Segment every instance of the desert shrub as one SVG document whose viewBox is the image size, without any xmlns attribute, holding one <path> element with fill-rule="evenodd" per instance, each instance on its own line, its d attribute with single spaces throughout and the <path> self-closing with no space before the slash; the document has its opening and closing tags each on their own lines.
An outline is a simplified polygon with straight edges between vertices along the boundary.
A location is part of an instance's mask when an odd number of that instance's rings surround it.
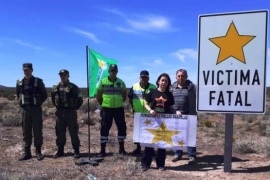
<svg viewBox="0 0 270 180">
<path fill-rule="evenodd" d="M 56 108 L 50 108 L 46 106 L 45 106 L 42 108 L 43 112 L 43 116 L 48 117 L 54 117 L 55 115 Z"/>
<path fill-rule="evenodd" d="M 245 139 L 244 139 L 236 141 L 235 140 L 234 147 L 235 152 L 240 153 L 238 154 L 243 154 L 256 153 L 256 149 L 259 147 L 257 147 L 255 142 L 249 138 Z"/>
<path fill-rule="evenodd" d="M 2 99 L 1 97 L 0 102 L 0 121 L 3 126 L 19 126 L 21 122 L 21 109 L 17 102 L 18 101 L 9 101 L 6 99 Z"/>
<path fill-rule="evenodd" d="M 132 109 L 130 104 L 128 100 L 126 100 L 123 105 L 123 106 L 125 110 L 125 112 L 130 112 Z"/>
<path fill-rule="evenodd" d="M 89 112 L 91 111 L 95 111 L 99 106 L 99 105 L 95 98 L 91 98 L 90 100 L 89 98 Z M 79 110 L 85 113 L 88 112 L 88 98 L 86 98 L 83 103 Z"/>
<path fill-rule="evenodd" d="M 101 120 L 100 114 L 99 113 L 91 112 L 89 114 L 89 118 L 88 120 L 88 116 L 87 112 L 82 114 L 79 116 L 79 121 L 84 122 L 82 123 L 87 124 L 94 125 Z"/>
<path fill-rule="evenodd" d="M 212 122 L 209 120 L 205 120 L 204 122 L 204 126 L 208 128 L 212 127 Z"/>
<path fill-rule="evenodd" d="M 2 99 L 0 99 L 0 112 L 3 108 L 4 110 L 4 108 L 8 103 L 6 100 Z"/>
<path fill-rule="evenodd" d="M 19 126 L 21 122 L 21 117 L 19 113 L 7 112 L 3 112 L 1 116 L 1 122 L 3 126 Z"/>
<path fill-rule="evenodd" d="M 51 98 L 47 98 L 47 99 L 42 105 L 42 107 L 53 108 L 54 108 L 54 106 L 52 102 Z"/>
<path fill-rule="evenodd" d="M 268 137 L 265 142 L 264 144 L 263 142 L 263 148 L 262 146 L 263 153 L 267 155 L 268 156 L 270 156 L 270 140 Z"/>
</svg>

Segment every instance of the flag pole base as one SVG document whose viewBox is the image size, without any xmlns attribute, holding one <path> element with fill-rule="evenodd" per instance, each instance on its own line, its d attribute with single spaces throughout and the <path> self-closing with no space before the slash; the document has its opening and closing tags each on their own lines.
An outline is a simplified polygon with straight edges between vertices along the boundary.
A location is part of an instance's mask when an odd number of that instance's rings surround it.
<svg viewBox="0 0 270 180">
<path fill-rule="evenodd" d="M 88 164 L 89 165 L 96 166 L 100 163 L 97 163 L 103 160 L 103 158 L 94 158 L 84 157 L 86 158 L 81 158 L 74 163 L 77 165 L 84 165 Z"/>
</svg>

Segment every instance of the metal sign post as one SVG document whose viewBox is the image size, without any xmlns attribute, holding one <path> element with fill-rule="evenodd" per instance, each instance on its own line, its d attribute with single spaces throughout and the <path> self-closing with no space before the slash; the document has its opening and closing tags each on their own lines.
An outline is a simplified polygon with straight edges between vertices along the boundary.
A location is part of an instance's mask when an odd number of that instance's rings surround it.
<svg viewBox="0 0 270 180">
<path fill-rule="evenodd" d="M 224 154 L 224 172 L 231 172 L 232 153 L 232 149 L 233 133 L 233 114 L 226 114 L 225 117 L 225 137 Z"/>
</svg>

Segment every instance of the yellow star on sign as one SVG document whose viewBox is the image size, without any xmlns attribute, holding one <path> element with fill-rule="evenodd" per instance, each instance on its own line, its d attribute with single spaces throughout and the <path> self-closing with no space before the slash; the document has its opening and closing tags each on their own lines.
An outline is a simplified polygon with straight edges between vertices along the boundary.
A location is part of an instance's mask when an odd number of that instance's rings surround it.
<svg viewBox="0 0 270 180">
<path fill-rule="evenodd" d="M 147 119 L 145 119 L 147 120 L 143 123 L 147 125 L 151 124 L 151 120 Z"/>
<path fill-rule="evenodd" d="M 179 141 L 178 140 L 178 145 L 183 146 L 184 146 L 185 142 L 184 144 L 183 140 Z"/>
<path fill-rule="evenodd" d="M 159 129 L 146 129 L 146 130 L 155 135 L 153 140 L 152 143 L 154 144 L 160 141 L 164 141 L 173 146 L 173 144 L 171 136 L 175 135 L 180 133 L 180 131 L 168 130 L 166 125 L 164 121 L 163 121 L 160 126 Z"/>
<path fill-rule="evenodd" d="M 239 35 L 237 30 L 233 22 L 230 25 L 228 30 L 226 36 L 224 36 L 212 38 L 209 39 L 210 41 L 220 48 L 219 54 L 218 57 L 216 64 L 218 64 L 224 61 L 228 58 L 231 57 L 233 57 L 241 62 L 245 64 L 245 58 L 243 50 L 243 47 L 247 44 L 254 38 L 257 36 L 245 35 Z"/>
</svg>

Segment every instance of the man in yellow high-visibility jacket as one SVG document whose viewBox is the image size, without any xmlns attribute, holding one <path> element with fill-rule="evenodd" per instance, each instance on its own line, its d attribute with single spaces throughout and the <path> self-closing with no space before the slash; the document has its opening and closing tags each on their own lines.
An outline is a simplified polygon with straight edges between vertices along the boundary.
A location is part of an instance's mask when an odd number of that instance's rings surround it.
<svg viewBox="0 0 270 180">
<path fill-rule="evenodd" d="M 97 94 L 96 98 L 102 109 L 101 118 L 102 116 L 100 135 L 101 149 L 99 157 L 106 157 L 106 144 L 108 141 L 109 132 L 112 124 L 114 118 L 118 131 L 119 153 L 123 155 L 127 154 L 124 147 L 124 141 L 126 137 L 126 126 L 124 110 L 123 103 L 126 99 L 126 85 L 121 79 L 116 77 L 118 70 L 118 66 L 112 63 L 109 67 L 109 76 L 102 79 L 97 88 Z"/>
<path fill-rule="evenodd" d="M 151 90 L 156 89 L 156 86 L 153 84 L 149 83 L 149 72 L 145 70 L 144 70 L 140 72 L 140 80 L 139 82 L 134 84 L 130 90 L 128 95 L 129 101 L 130 105 L 131 104 L 133 111 L 134 112 L 144 113 L 148 113 L 148 112 L 144 106 L 145 102 L 144 98 L 146 94 L 148 94 Z M 141 147 L 139 143 L 135 143 L 137 146 L 135 150 L 134 148 L 133 154 L 136 155 L 141 154 Z"/>
</svg>

